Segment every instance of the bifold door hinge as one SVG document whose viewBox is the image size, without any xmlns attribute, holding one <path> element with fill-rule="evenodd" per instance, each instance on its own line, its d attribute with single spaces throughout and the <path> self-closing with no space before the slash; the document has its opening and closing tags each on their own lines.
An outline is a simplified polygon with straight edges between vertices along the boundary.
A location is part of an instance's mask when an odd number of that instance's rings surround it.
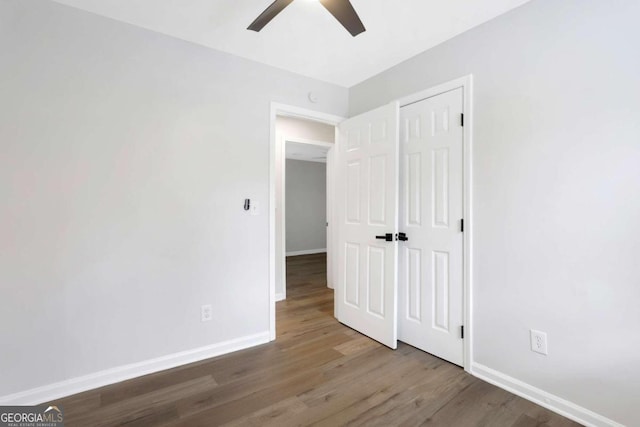
<svg viewBox="0 0 640 427">
<path fill-rule="evenodd" d="M 464 328 L 463 324 L 460 328 L 461 332 L 461 339 L 464 339 Z"/>
<path fill-rule="evenodd" d="M 464 115 L 462 112 L 461 117 L 461 126 L 464 127 Z"/>
</svg>

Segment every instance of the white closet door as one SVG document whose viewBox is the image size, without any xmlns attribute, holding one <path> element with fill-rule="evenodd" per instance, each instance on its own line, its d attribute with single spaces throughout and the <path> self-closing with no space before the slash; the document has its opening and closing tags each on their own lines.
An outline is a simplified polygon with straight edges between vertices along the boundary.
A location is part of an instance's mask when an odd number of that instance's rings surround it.
<svg viewBox="0 0 640 427">
<path fill-rule="evenodd" d="M 463 92 L 461 88 L 404 107 L 400 110 L 401 193 L 399 231 L 407 234 L 408 240 L 400 243 L 399 266 L 399 336 L 400 340 L 458 365 L 463 365 L 463 343 L 461 333 L 463 322 L 463 234 L 461 227 L 463 215 L 463 130 L 461 119 L 463 108 Z"/>
<path fill-rule="evenodd" d="M 337 178 L 335 183 L 338 233 L 338 283 L 336 287 L 336 311 L 339 321 L 395 350 L 397 343 L 397 244 L 395 238 L 398 222 L 398 103 L 393 103 L 345 121 L 338 126 L 338 155 L 336 161 Z"/>
</svg>

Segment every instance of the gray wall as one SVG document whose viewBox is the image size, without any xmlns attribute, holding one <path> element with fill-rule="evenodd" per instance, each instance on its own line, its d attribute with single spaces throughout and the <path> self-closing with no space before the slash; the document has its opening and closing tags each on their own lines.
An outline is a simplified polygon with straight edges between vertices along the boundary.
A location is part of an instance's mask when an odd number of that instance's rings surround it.
<svg viewBox="0 0 640 427">
<path fill-rule="evenodd" d="M 266 332 L 269 327 L 269 125 L 271 100 L 346 116 L 347 90 L 47 1 L 0 0 L 0 343 L 0 396 L 119 366 Z M 261 204 L 261 215 L 253 216 L 243 212 L 243 200 L 249 197 Z M 200 305 L 213 304 L 214 321 L 200 323 Z M 308 91 L 320 92 L 318 105 L 307 102 Z"/>
<path fill-rule="evenodd" d="M 286 182 L 286 253 L 320 249 L 326 249 L 326 164 L 322 163 L 287 159 L 285 176 Z"/>
<path fill-rule="evenodd" d="M 473 223 L 474 346 L 475 362 L 515 378 L 630 426 L 640 424 L 639 398 L 640 312 L 636 307 L 640 298 L 640 165 L 640 33 L 638 1 L 564 0 L 536 0 L 405 62 L 350 89 L 350 108 L 353 115 L 466 74 L 474 74 Z M 546 358 L 529 351 L 529 327 L 548 332 L 549 354 Z"/>
</svg>

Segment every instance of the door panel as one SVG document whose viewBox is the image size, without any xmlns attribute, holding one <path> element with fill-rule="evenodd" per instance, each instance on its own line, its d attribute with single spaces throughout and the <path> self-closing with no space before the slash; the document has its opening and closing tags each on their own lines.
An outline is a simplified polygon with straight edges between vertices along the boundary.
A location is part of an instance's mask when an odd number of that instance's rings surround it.
<svg viewBox="0 0 640 427">
<path fill-rule="evenodd" d="M 335 300 L 337 317 L 343 323 L 392 348 L 397 348 L 397 242 L 376 239 L 376 235 L 396 234 L 398 222 L 398 120 L 399 108 L 397 102 L 386 106 L 345 121 L 338 126 L 338 134 L 336 168 L 337 172 L 336 193 L 338 260 L 338 281 Z"/>
<path fill-rule="evenodd" d="M 449 150 L 446 148 L 432 150 L 432 186 L 431 191 L 432 197 L 433 223 L 433 227 L 448 228 L 449 226 L 449 180 Z"/>
<path fill-rule="evenodd" d="M 368 262 L 368 275 L 367 282 L 368 294 L 368 313 L 384 318 L 385 309 L 384 308 L 385 303 L 384 299 L 385 281 L 385 249 L 374 247 L 369 247 Z"/>
<path fill-rule="evenodd" d="M 420 226 L 422 223 L 422 166 L 422 153 L 418 152 L 416 153 L 408 154 L 406 163 L 407 189 L 406 195 L 407 211 L 407 224 L 415 226 Z"/>
<path fill-rule="evenodd" d="M 345 290 L 344 300 L 346 304 L 348 304 L 357 309 L 360 307 L 360 302 L 359 298 L 360 294 L 360 276 L 359 274 L 360 248 L 358 244 L 346 243 L 345 274 L 344 288 Z"/>
<path fill-rule="evenodd" d="M 386 169 L 387 155 L 382 155 L 380 156 L 372 157 L 370 160 L 369 195 L 369 223 L 377 225 L 386 226 L 386 220 L 385 216 L 387 208 L 386 207 L 385 192 L 379 190 L 384 188 L 387 180 Z"/>
<path fill-rule="evenodd" d="M 350 224 L 356 225 L 360 224 L 361 188 L 361 184 L 360 180 L 361 176 L 361 161 L 355 161 L 347 164 L 347 172 L 346 176 L 347 188 L 346 200 L 347 212 L 346 221 Z"/>
<path fill-rule="evenodd" d="M 405 307 L 407 318 L 414 321 L 422 322 L 422 299 L 421 297 L 423 284 L 421 270 L 422 272 L 422 253 L 421 249 L 403 247 L 406 270 L 405 274 L 406 280 L 406 307 Z"/>
<path fill-rule="evenodd" d="M 399 230 L 406 233 L 409 240 L 401 243 L 399 278 L 399 303 L 402 308 L 399 318 L 399 339 L 421 349 L 458 365 L 463 365 L 463 343 L 460 332 L 463 321 L 463 237 L 460 226 L 463 215 L 463 130 L 460 120 L 463 106 L 463 89 L 458 89 L 403 107 L 400 112 L 401 121 L 400 140 L 401 166 L 401 193 Z"/>
<path fill-rule="evenodd" d="M 432 327 L 444 332 L 450 332 L 449 323 L 449 300 L 450 288 L 449 271 L 450 267 L 449 258 L 449 252 L 432 251 L 432 262 L 433 274 L 432 279 L 433 293 L 432 297 L 433 301 L 433 322 Z"/>
</svg>

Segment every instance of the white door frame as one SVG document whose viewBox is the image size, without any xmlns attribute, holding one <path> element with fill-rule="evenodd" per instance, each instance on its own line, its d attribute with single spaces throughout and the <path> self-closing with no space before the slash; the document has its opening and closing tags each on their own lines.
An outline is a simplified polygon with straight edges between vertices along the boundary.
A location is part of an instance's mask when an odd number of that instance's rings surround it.
<svg viewBox="0 0 640 427">
<path fill-rule="evenodd" d="M 335 268 L 336 264 L 336 247 L 335 243 L 336 239 L 335 214 L 335 184 L 336 180 L 335 157 L 336 148 L 334 143 L 327 153 L 326 165 L 327 169 L 326 181 L 327 195 L 326 206 L 327 228 L 326 233 L 327 237 L 327 286 L 331 289 L 335 289 L 336 272 Z"/>
<path fill-rule="evenodd" d="M 276 140 L 276 152 L 281 154 L 280 162 L 282 179 L 275 184 L 280 187 L 280 201 L 276 200 L 276 208 L 280 209 L 282 213 L 282 228 L 279 236 L 275 236 L 281 240 L 280 251 L 277 250 L 278 246 L 276 244 L 276 263 L 280 259 L 282 275 L 281 279 L 285 282 L 281 293 L 276 293 L 276 301 L 280 301 L 286 299 L 286 198 L 286 143 L 293 143 L 306 144 L 326 148 L 330 150 L 334 147 L 334 143 L 323 141 L 299 138 L 283 135 Z M 333 255 L 335 251 L 329 245 L 330 241 L 327 241 L 326 253 Z M 326 193 L 327 203 L 329 203 L 329 199 L 333 197 L 331 189 L 327 187 Z M 326 175 L 333 175 L 333 171 L 330 170 L 327 163 Z M 329 281 L 330 272 L 328 270 L 327 275 Z"/>
<path fill-rule="evenodd" d="M 473 300 L 472 273 L 472 235 L 473 231 L 472 208 L 472 149 L 473 101 L 472 97 L 473 79 L 472 74 L 462 77 L 400 99 L 400 108 L 407 105 L 459 88 L 463 88 L 463 112 L 464 116 L 463 137 L 463 210 L 464 214 L 463 257 L 464 323 L 464 370 L 471 373 L 473 328 L 472 317 Z"/>
<path fill-rule="evenodd" d="M 276 153 L 276 116 L 284 116 L 310 120 L 335 126 L 346 118 L 330 114 L 315 111 L 304 108 L 272 102 L 270 105 L 270 163 L 269 186 L 269 332 L 271 341 L 276 340 L 276 313 L 275 309 L 276 299 L 275 293 L 276 255 L 276 184 L 275 175 Z"/>
</svg>

